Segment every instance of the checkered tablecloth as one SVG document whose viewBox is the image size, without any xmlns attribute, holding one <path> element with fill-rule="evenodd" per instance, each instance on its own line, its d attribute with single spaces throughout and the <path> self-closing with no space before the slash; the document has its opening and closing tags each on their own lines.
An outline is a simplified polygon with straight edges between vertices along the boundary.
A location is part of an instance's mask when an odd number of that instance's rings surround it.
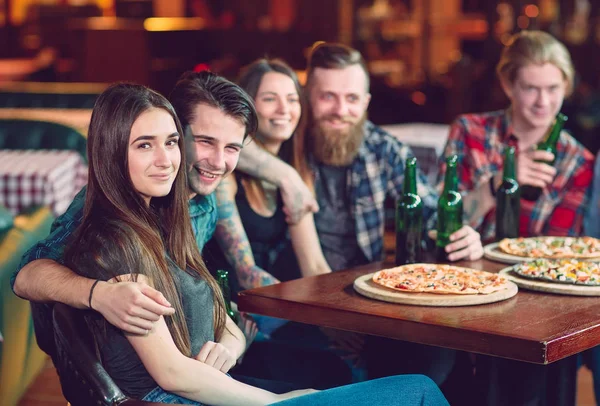
<svg viewBox="0 0 600 406">
<path fill-rule="evenodd" d="M 64 213 L 76 194 L 87 182 L 87 168 L 82 158 L 77 152 L 65 150 L 0 150 L 0 202 L 15 215 L 27 208 L 36 205 L 48 205 L 56 216 Z"/>
</svg>

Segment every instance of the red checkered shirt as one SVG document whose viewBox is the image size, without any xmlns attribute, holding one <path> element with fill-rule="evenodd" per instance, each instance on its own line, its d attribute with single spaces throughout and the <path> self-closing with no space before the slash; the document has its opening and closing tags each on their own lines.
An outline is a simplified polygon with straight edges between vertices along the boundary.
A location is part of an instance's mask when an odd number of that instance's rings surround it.
<svg viewBox="0 0 600 406">
<path fill-rule="evenodd" d="M 557 175 L 552 183 L 545 188 L 541 197 L 534 203 L 521 198 L 520 227 L 520 236 L 553 235 L 560 236 L 567 235 L 576 236 L 582 233 L 582 221 L 589 197 L 588 192 L 592 180 L 594 159 L 593 155 L 571 136 L 563 130 L 558 142 L 556 158 L 554 166 L 557 170 Z M 503 170 L 503 156 L 505 146 L 510 145 L 516 147 L 516 154 L 519 153 L 517 140 L 512 134 L 512 126 L 507 111 L 498 111 L 489 113 L 461 115 L 452 125 L 443 156 L 457 154 L 459 158 L 458 174 L 460 191 L 464 193 L 479 187 L 493 175 Z M 495 237 L 495 209 L 491 209 L 483 218 L 471 219 L 471 225 L 477 228 L 484 240 Z M 441 173 L 443 178 L 446 165 L 442 165 Z"/>
</svg>

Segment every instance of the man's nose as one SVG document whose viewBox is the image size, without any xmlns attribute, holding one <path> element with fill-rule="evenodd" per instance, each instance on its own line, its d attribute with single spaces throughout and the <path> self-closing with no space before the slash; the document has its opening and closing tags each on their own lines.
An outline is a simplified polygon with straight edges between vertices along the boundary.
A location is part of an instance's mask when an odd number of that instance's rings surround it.
<svg viewBox="0 0 600 406">
<path fill-rule="evenodd" d="M 221 170 L 225 167 L 225 154 L 224 150 L 219 148 L 216 148 L 212 150 L 210 155 L 209 155 L 207 160 L 212 169 Z"/>
<path fill-rule="evenodd" d="M 347 116 L 348 114 L 348 104 L 342 99 L 341 99 L 336 102 L 335 109 L 335 113 L 341 117 Z"/>
<path fill-rule="evenodd" d="M 541 90 L 538 94 L 538 96 L 536 100 L 536 104 L 540 106 L 545 106 L 549 104 L 550 96 L 546 90 Z"/>
</svg>

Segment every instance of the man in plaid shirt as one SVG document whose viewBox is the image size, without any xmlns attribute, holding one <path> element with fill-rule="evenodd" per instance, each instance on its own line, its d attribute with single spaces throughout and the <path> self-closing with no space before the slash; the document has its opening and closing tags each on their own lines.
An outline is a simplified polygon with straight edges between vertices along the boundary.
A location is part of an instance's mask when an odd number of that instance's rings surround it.
<svg viewBox="0 0 600 406">
<path fill-rule="evenodd" d="M 402 194 L 405 162 L 412 153 L 408 147 L 366 119 L 366 112 L 370 100 L 368 71 L 360 52 L 342 45 L 322 43 L 313 50 L 307 72 L 306 95 L 310 104 L 304 113 L 308 116 L 307 127 L 296 132 L 294 136 L 294 166 L 310 189 L 314 190 L 320 210 L 313 216 L 324 255 L 332 270 L 339 270 L 384 259 L 384 200 L 388 197 L 396 199 Z M 402 373 L 424 373 L 440 384 L 446 379 L 454 363 L 455 351 L 386 339 L 370 337 L 367 342 L 359 335 L 332 330 L 324 330 L 337 347 L 358 358 L 365 356 L 369 378 Z M 469 226 L 464 226 L 451 236 L 452 243 L 446 247 L 450 260 L 477 259 L 483 255 L 480 235 Z M 434 228 L 438 197 L 434 188 L 426 183 L 425 177 L 419 171 L 418 192 L 424 203 L 425 226 L 429 229 Z M 248 170 L 249 160 L 266 172 L 276 173 L 270 163 L 275 159 L 267 153 L 253 152 L 252 156 L 241 154 L 240 163 L 242 170 Z M 384 363 L 380 361 L 391 354 L 397 354 L 403 359 Z"/>
<path fill-rule="evenodd" d="M 495 236 L 495 192 L 502 181 L 503 153 L 507 146 L 515 146 L 517 161 L 517 179 L 520 185 L 530 185 L 542 188 L 543 192 L 536 202 L 521 199 L 520 236 L 557 235 L 581 235 L 582 219 L 588 203 L 588 189 L 592 181 L 593 155 L 566 132 L 562 132 L 557 145 L 556 156 L 549 152 L 536 150 L 536 145 L 544 139 L 561 107 L 565 96 L 572 92 L 574 69 L 567 49 L 549 34 L 538 31 L 524 31 L 515 35 L 503 51 L 497 70 L 503 89 L 511 103 L 507 110 L 481 114 L 468 114 L 460 117 L 452 124 L 444 155 L 458 154 L 460 185 L 464 195 L 478 194 L 477 212 L 470 213 L 471 224 L 480 229 L 483 240 Z M 484 397 L 477 404 L 496 405 L 545 404 L 545 398 L 575 403 L 575 356 L 544 366 L 478 355 L 475 375 Z"/>
<path fill-rule="evenodd" d="M 364 60 L 358 51 L 339 44 L 324 43 L 313 49 L 307 72 L 306 95 L 308 99 L 306 127 L 298 130 L 294 136 L 294 167 L 315 195 L 320 208 L 314 217 L 323 252 L 333 271 L 384 259 L 383 241 L 384 233 L 384 201 L 388 196 L 396 200 L 402 193 L 406 158 L 413 155 L 410 148 L 366 119 L 366 112 L 370 101 L 368 72 Z M 482 253 L 480 236 L 471 227 L 465 226 L 452 236 L 453 242 L 447 248 L 451 260 L 480 258 Z M 252 155 L 242 153 L 238 167 L 266 179 L 277 174 L 274 165 L 282 162 L 264 151 L 252 151 Z M 434 187 L 428 184 L 424 175 L 418 171 L 418 192 L 424 203 L 425 226 L 428 230 L 434 228 L 438 194 Z M 298 191 L 300 197 L 304 191 Z"/>
<path fill-rule="evenodd" d="M 504 90 L 511 102 L 511 107 L 507 110 L 481 114 L 470 114 L 461 116 L 452 124 L 444 155 L 458 154 L 459 158 L 460 189 L 467 195 L 475 189 L 485 191 L 484 185 L 490 183 L 486 197 L 479 193 L 481 203 L 477 214 L 469 214 L 471 225 L 480 230 L 483 240 L 495 237 L 495 201 L 493 194 L 502 181 L 503 157 L 504 149 L 509 146 L 515 146 L 517 160 L 517 175 L 519 184 L 543 187 L 543 193 L 537 201 L 521 199 L 520 236 L 556 235 L 560 236 L 567 235 L 576 236 L 581 234 L 583 217 L 588 201 L 588 190 L 592 180 L 594 159 L 591 153 L 565 131 L 561 133 L 557 146 L 556 157 L 547 152 L 535 150 L 536 144 L 543 140 L 561 107 L 564 97 L 572 91 L 574 70 L 568 52 L 565 47 L 545 32 L 522 32 L 505 51 L 497 69 Z M 542 56 L 544 46 L 548 52 Z M 442 166 L 442 176 L 446 169 Z"/>
<path fill-rule="evenodd" d="M 459 188 L 466 193 L 490 181 L 494 182 L 494 190 L 501 183 L 504 148 L 514 146 L 519 163 L 518 176 L 520 184 L 535 184 L 535 180 L 543 182 L 544 192 L 536 202 L 521 199 L 520 228 L 519 234 L 524 237 L 544 235 L 567 236 L 577 236 L 581 234 L 583 217 L 588 201 L 588 189 L 593 175 L 593 155 L 564 130 L 558 140 L 556 160 L 553 166 L 533 161 L 534 157 L 548 156 L 541 151 L 534 151 L 530 148 L 523 150 L 522 144 L 516 135 L 513 121 L 509 110 L 480 114 L 469 114 L 461 116 L 452 124 L 444 155 L 449 156 L 455 154 L 459 156 Z M 471 219 L 471 225 L 480 230 L 483 240 L 495 238 L 495 203 L 486 214 Z M 526 165 L 532 165 L 529 173 L 522 169 Z"/>
</svg>

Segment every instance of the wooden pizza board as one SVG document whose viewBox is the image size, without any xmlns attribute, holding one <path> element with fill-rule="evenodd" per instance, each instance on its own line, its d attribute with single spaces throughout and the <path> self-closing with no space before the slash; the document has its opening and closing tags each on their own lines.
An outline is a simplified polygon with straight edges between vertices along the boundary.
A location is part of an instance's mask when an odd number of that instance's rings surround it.
<svg viewBox="0 0 600 406">
<path fill-rule="evenodd" d="M 513 267 L 508 267 L 498 272 L 516 284 L 521 288 L 548 293 L 553 293 L 566 295 L 587 296 L 600 296 L 600 286 L 588 286 L 560 283 L 555 283 L 551 282 L 534 280 L 521 277 L 513 271 Z"/>
<path fill-rule="evenodd" d="M 372 281 L 373 273 L 358 277 L 354 282 L 354 289 L 359 293 L 370 298 L 394 303 L 427 306 L 438 306 L 442 307 L 453 306 L 466 306 L 492 303 L 508 299 L 514 296 L 518 292 L 518 288 L 516 284 L 509 282 L 509 288 L 491 294 L 461 295 L 433 294 L 429 293 L 410 293 L 400 292 L 377 284 Z"/>
<path fill-rule="evenodd" d="M 533 260 L 541 258 L 539 257 L 528 257 L 513 255 L 505 253 L 499 249 L 499 243 L 497 242 L 495 243 L 487 244 L 484 248 L 484 257 L 493 261 L 510 264 L 516 264 Z M 579 259 L 578 260 L 592 261 L 596 261 L 600 260 L 600 257 L 593 258 Z M 545 259 L 553 259 L 551 258 L 542 258 Z"/>
<path fill-rule="evenodd" d="M 493 261 L 510 264 L 515 264 L 527 261 L 534 259 L 532 258 L 519 256 L 509 254 L 502 252 L 499 248 L 499 243 L 495 242 L 484 246 L 484 257 Z"/>
</svg>

